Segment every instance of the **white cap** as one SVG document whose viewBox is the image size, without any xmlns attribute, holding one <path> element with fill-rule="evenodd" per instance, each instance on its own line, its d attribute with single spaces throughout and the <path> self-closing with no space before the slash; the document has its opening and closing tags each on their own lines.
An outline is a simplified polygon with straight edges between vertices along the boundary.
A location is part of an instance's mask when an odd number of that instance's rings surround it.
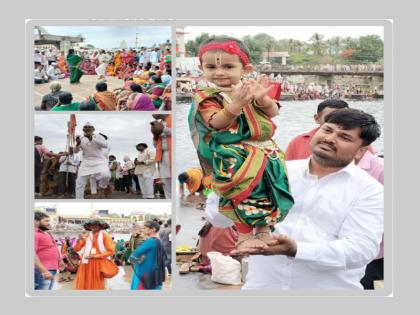
<svg viewBox="0 0 420 315">
<path fill-rule="evenodd" d="M 90 122 L 86 122 L 84 125 L 84 127 L 94 127 Z"/>
</svg>

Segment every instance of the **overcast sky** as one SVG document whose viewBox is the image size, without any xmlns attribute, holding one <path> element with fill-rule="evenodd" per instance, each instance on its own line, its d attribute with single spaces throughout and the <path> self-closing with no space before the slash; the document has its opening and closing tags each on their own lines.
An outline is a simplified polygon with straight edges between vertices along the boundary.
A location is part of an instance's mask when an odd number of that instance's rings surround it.
<svg viewBox="0 0 420 315">
<path fill-rule="evenodd" d="M 93 210 L 109 210 L 109 213 L 115 213 L 128 215 L 132 212 L 137 211 L 159 215 L 166 213 L 171 214 L 171 202 L 140 202 L 142 203 L 124 202 L 119 203 L 111 202 L 106 203 L 104 202 L 96 202 L 92 203 L 88 202 L 61 202 L 57 203 L 47 202 L 35 202 L 35 208 L 42 207 L 56 207 L 59 215 L 90 215 Z"/>
<path fill-rule="evenodd" d="M 266 33 L 277 39 L 293 39 L 303 41 L 308 41 L 311 36 L 316 32 L 325 36 L 324 39 L 328 39 L 334 36 L 347 37 L 347 36 L 356 37 L 367 35 L 378 35 L 383 39 L 383 26 L 251 26 L 253 27 L 245 26 L 194 26 L 192 27 L 185 27 L 184 30 L 189 34 L 185 34 L 185 41 L 193 39 L 197 37 L 202 33 L 208 33 L 211 35 L 226 35 L 241 38 L 247 35 L 251 35 L 252 36 L 261 33 Z"/>
<path fill-rule="evenodd" d="M 122 162 L 124 155 L 128 155 L 132 160 L 139 154 L 135 147 L 139 143 L 146 143 L 150 149 L 154 150 L 153 143 L 152 134 L 150 130 L 150 122 L 154 120 L 151 113 L 141 112 L 143 113 L 95 114 L 76 114 L 77 127 L 76 128 L 76 135 L 82 135 L 82 127 L 87 121 L 94 125 L 96 134 L 100 132 L 108 136 L 108 144 L 111 148 L 110 153 L 116 156 L 118 161 Z M 67 123 L 71 114 L 37 114 L 35 117 L 35 124 L 34 135 L 40 136 L 44 139 L 43 143 L 48 149 L 56 153 L 65 150 L 67 139 Z"/>
<path fill-rule="evenodd" d="M 125 40 L 129 48 L 135 46 L 136 33 L 138 33 L 138 47 L 144 46 L 148 47 L 171 40 L 171 26 L 104 26 L 42 26 L 50 35 L 64 35 L 68 36 L 77 35 L 82 35 L 84 38 L 86 43 L 91 44 L 98 48 L 110 49 L 111 48 L 119 48 L 122 41 Z"/>
</svg>

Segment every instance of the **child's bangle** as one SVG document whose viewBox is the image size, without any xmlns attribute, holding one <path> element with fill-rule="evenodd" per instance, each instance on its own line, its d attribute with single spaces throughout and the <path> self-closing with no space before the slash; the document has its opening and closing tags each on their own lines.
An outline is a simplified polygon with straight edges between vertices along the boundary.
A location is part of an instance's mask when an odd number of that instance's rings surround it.
<svg viewBox="0 0 420 315">
<path fill-rule="evenodd" d="M 254 106 L 258 108 L 262 108 L 260 109 L 271 107 L 272 105 L 276 105 L 277 107 L 277 105 L 276 101 L 272 100 L 272 102 L 271 102 L 267 105 L 262 106 L 258 105 L 257 101 L 254 102 Z"/>
</svg>

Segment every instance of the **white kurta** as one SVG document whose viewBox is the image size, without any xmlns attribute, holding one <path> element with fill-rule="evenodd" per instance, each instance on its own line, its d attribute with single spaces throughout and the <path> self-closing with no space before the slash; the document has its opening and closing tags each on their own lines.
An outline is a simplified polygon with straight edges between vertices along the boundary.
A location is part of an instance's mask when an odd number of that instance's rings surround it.
<svg viewBox="0 0 420 315">
<path fill-rule="evenodd" d="M 98 67 L 95 70 L 98 75 L 100 75 L 105 76 L 107 67 L 110 60 L 110 58 L 109 56 L 105 54 L 101 54 L 98 58 L 99 63 L 100 63 Z"/>
<path fill-rule="evenodd" d="M 296 202 L 284 221 L 275 225 L 276 232 L 289 237 L 297 242 L 297 252 L 294 258 L 281 255 L 265 256 L 260 255 L 250 256 L 246 281 L 242 289 L 256 290 L 267 289 L 283 290 L 322 289 L 363 289 L 360 280 L 364 275 L 367 264 L 377 256 L 383 233 L 383 217 L 384 211 L 383 186 L 364 171 L 352 162 L 342 169 L 320 179 L 309 172 L 309 159 L 286 162 L 291 190 Z M 214 217 L 220 215 L 216 202 L 206 207 L 206 212 L 211 212 L 213 217 L 212 223 L 216 223 Z"/>
<path fill-rule="evenodd" d="M 81 140 L 81 145 L 75 147 L 75 153 L 82 151 L 82 161 L 79 169 L 78 176 L 85 176 L 94 174 L 98 173 L 109 172 L 108 164 L 108 160 L 104 154 L 104 149 L 108 148 L 107 142 L 103 136 L 99 135 L 94 135 L 91 142 L 88 138 L 84 137 Z"/>
</svg>

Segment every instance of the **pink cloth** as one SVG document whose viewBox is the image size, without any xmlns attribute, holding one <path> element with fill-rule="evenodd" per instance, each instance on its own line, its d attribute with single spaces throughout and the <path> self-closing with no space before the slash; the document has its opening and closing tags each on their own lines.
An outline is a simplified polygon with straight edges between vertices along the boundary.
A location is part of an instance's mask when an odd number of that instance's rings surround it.
<svg viewBox="0 0 420 315">
<path fill-rule="evenodd" d="M 370 175 L 377 180 L 382 184 L 384 184 L 384 164 L 383 159 L 379 157 L 372 154 L 371 152 L 367 151 L 363 156 L 361 160 L 357 163 L 358 166 L 363 169 Z"/>
<path fill-rule="evenodd" d="M 297 160 L 306 159 L 310 157 L 312 153 L 311 151 L 311 147 L 310 143 L 312 138 L 319 129 L 321 127 L 318 127 L 310 131 L 297 136 L 290 141 L 286 150 L 285 155 L 285 160 Z M 368 149 L 371 153 L 375 152 L 372 146 L 369 145 Z"/>
<path fill-rule="evenodd" d="M 134 99 L 133 103 L 134 105 L 131 110 L 146 111 L 154 111 L 157 109 L 156 108 L 153 104 L 149 96 L 145 94 L 141 93 L 137 93 L 137 94 Z"/>
<path fill-rule="evenodd" d="M 35 253 L 38 257 L 43 265 L 49 270 L 58 270 L 59 266 L 60 254 L 55 241 L 52 235 L 46 232 L 39 229 L 35 229 L 35 238 L 34 236 L 35 244 Z"/>
<path fill-rule="evenodd" d="M 312 138 L 314 134 L 318 131 L 319 127 L 306 133 L 299 135 L 292 139 L 287 148 L 285 153 L 286 157 L 285 156 L 286 160 L 299 160 L 308 158 L 312 154 L 311 149 L 310 143 Z"/>
<path fill-rule="evenodd" d="M 35 146 L 35 147 L 38 151 L 40 155 L 42 155 L 49 152 L 49 151 L 45 146 L 38 144 L 36 145 Z"/>
<path fill-rule="evenodd" d="M 200 237 L 198 248 L 202 255 L 203 264 L 209 264 L 210 262 L 206 254 L 211 251 L 216 251 L 221 253 L 224 255 L 228 255 L 235 248 L 238 237 L 238 233 L 231 227 L 225 228 L 220 228 L 212 226 L 209 231 L 204 237 Z"/>
<path fill-rule="evenodd" d="M 357 165 L 364 170 L 370 175 L 377 180 L 382 184 L 384 184 L 384 163 L 383 159 L 372 154 L 371 152 L 367 151 L 363 156 L 361 160 L 359 161 Z M 379 259 L 384 257 L 384 243 L 383 238 L 382 240 L 379 253 L 376 259 Z"/>
</svg>

